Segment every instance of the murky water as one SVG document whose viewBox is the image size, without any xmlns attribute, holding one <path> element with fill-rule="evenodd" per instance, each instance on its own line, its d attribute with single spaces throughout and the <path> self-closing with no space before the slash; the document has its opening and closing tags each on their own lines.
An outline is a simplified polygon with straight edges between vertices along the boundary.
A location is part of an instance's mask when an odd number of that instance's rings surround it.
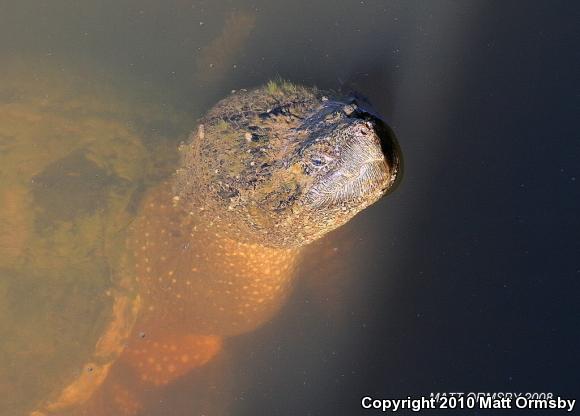
<svg viewBox="0 0 580 416">
<path fill-rule="evenodd" d="M 361 414 L 360 397 L 396 398 L 438 391 L 553 391 L 560 394 L 578 392 L 572 364 L 579 340 L 568 331 L 577 326 L 578 254 L 579 149 L 572 102 L 578 61 L 571 60 L 575 30 L 573 6 L 516 8 L 507 4 L 500 9 L 483 2 L 354 1 L 350 2 L 202 1 L 0 1 L 0 415 L 25 415 L 41 407 L 46 414 L 79 415 L 292 415 Z M 186 139 L 203 113 L 231 90 L 256 86 L 277 77 L 326 89 L 357 91 L 368 97 L 397 133 L 405 156 L 405 178 L 397 191 L 308 249 L 298 273 L 267 322 L 233 337 L 190 341 L 197 357 L 188 372 L 166 383 L 139 383 L 121 366 L 107 367 L 119 353 L 115 342 L 102 342 L 104 333 L 123 334 L 131 324 L 137 288 L 123 279 L 123 256 L 130 248 L 126 234 L 142 212 L 143 198 L 177 168 L 177 145 Z M 47 403 L 68 402 L 59 394 L 71 379 L 85 380 L 67 394 L 86 403 L 77 410 L 47 409 Z M 167 335 L 138 334 L 148 342 L 171 343 Z M 190 360 L 188 350 L 173 356 Z M 95 379 L 109 376 L 99 389 Z"/>
</svg>

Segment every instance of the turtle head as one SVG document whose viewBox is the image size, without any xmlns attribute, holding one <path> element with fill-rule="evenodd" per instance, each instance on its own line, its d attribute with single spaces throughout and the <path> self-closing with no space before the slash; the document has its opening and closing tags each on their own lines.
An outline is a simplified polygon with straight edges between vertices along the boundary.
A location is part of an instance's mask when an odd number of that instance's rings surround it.
<svg viewBox="0 0 580 416">
<path fill-rule="evenodd" d="M 211 223 L 220 223 L 238 240 L 274 247 L 298 247 L 310 243 L 343 224 L 394 188 L 400 173 L 400 152 L 393 132 L 366 102 L 353 99 L 329 99 L 319 96 L 294 101 L 308 104 L 275 108 L 259 114 L 245 130 L 239 131 L 233 123 L 207 118 L 205 127 L 186 149 L 184 167 L 178 171 L 177 193 L 198 200 L 202 210 L 210 215 Z"/>
<path fill-rule="evenodd" d="M 337 212 L 349 213 L 341 223 L 345 222 L 361 210 L 376 201 L 390 190 L 399 174 L 400 166 L 400 153 L 392 131 L 381 119 L 372 113 L 366 111 L 353 102 L 347 104 L 335 102 L 328 105 L 317 115 L 304 123 L 308 128 L 308 138 L 300 145 L 299 156 L 295 160 L 301 166 L 305 177 L 304 181 L 303 205 L 314 212 L 330 211 L 335 216 L 343 217 Z"/>
<path fill-rule="evenodd" d="M 384 121 L 366 105 L 353 100 L 335 101 L 326 100 L 320 108 L 301 123 L 295 132 L 296 142 L 293 148 L 279 164 L 282 165 L 273 181 L 278 182 L 295 191 L 287 200 L 291 201 L 290 207 L 280 212 L 282 223 L 281 232 L 291 244 L 301 245 L 319 238 L 328 232 L 346 223 L 358 213 L 392 190 L 400 177 L 401 163 L 400 151 L 394 134 Z M 285 171 L 293 172 L 290 179 Z"/>
</svg>

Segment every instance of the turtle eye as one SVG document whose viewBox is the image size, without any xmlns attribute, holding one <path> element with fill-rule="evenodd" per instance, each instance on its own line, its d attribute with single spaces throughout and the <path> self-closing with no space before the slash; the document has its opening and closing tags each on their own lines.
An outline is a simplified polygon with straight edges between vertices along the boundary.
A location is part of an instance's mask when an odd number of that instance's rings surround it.
<svg viewBox="0 0 580 416">
<path fill-rule="evenodd" d="M 315 156 L 311 158 L 311 163 L 315 166 L 319 167 L 324 165 L 326 164 L 326 160 L 325 160 L 321 157 Z"/>
<path fill-rule="evenodd" d="M 309 163 L 312 167 L 317 168 L 322 168 L 333 160 L 333 158 L 323 153 L 317 153 L 319 152 L 312 154 L 309 158 Z"/>
</svg>

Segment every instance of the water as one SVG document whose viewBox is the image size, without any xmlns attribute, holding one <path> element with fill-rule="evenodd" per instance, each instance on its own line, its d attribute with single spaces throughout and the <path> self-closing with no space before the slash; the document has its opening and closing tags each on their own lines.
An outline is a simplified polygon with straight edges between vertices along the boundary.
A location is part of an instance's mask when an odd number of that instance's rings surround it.
<svg viewBox="0 0 580 416">
<path fill-rule="evenodd" d="M 579 256 L 578 188 L 580 145 L 577 132 L 578 97 L 577 8 L 570 3 L 494 5 L 482 2 L 267 2 L 171 2 L 0 1 L 0 213 L 0 336 L 0 408 L 4 413 L 37 399 L 97 340 L 107 320 L 99 314 L 106 304 L 124 231 L 138 214 L 140 197 L 175 169 L 177 144 L 186 138 L 203 112 L 233 89 L 256 86 L 276 76 L 323 88 L 359 91 L 371 100 L 397 133 L 405 156 L 405 177 L 398 190 L 310 249 L 290 298 L 274 318 L 256 331 L 227 340 L 218 357 L 171 385 L 142 393 L 143 415 L 361 414 L 360 397 L 398 398 L 438 391 L 546 391 L 569 397 L 577 391 Z"/>
</svg>

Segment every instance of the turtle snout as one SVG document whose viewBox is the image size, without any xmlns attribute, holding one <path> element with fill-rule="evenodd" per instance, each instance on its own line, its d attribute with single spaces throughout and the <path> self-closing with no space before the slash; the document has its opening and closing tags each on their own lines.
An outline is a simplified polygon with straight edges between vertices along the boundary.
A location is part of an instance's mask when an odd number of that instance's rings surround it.
<svg viewBox="0 0 580 416">
<path fill-rule="evenodd" d="M 392 190 L 395 184 L 399 182 L 402 172 L 402 156 L 398 142 L 391 128 L 381 119 L 375 118 L 372 122 L 376 140 L 375 142 L 378 146 L 383 160 L 379 162 L 382 166 L 383 173 L 381 183 L 381 192 L 386 193 Z"/>
</svg>

